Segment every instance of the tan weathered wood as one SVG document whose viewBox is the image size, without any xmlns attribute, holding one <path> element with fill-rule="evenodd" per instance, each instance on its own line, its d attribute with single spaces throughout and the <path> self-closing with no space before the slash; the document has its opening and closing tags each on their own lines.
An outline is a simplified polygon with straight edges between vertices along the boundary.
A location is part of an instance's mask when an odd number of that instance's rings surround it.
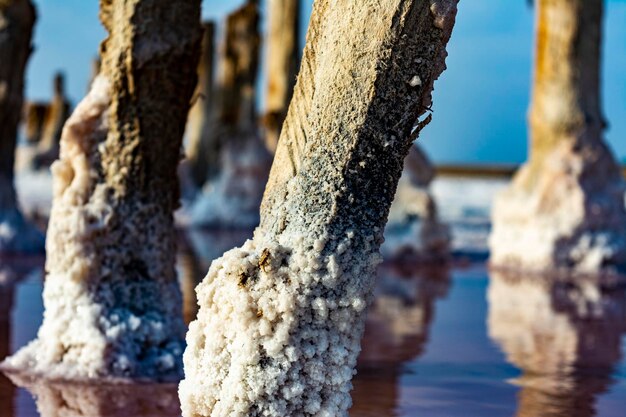
<svg viewBox="0 0 626 417">
<path fill-rule="evenodd" d="M 511 186 L 496 199 L 493 213 L 494 227 L 491 239 L 492 264 L 540 271 L 559 269 L 588 273 L 594 273 L 626 267 L 626 212 L 624 208 L 624 186 L 619 167 L 603 139 L 605 123 L 601 108 L 600 89 L 600 72 L 603 6 L 603 0 L 541 0 L 537 2 L 536 55 L 532 99 L 529 116 L 530 134 L 530 149 L 528 161 L 515 176 Z"/>
<path fill-rule="evenodd" d="M 445 48 L 453 27 L 457 1 L 453 0 L 317 0 L 314 5 L 299 77 L 280 139 L 261 210 L 261 223 L 253 239 L 213 262 L 206 279 L 197 288 L 200 309 L 197 320 L 190 325 L 184 359 L 185 378 L 180 387 L 183 416 L 346 416 L 350 403 L 351 380 L 363 328 L 365 308 L 370 298 L 387 215 L 409 146 L 427 121 L 419 122 L 430 106 L 433 84 L 445 67 Z"/>
<path fill-rule="evenodd" d="M 30 144 L 37 145 L 41 140 L 43 133 L 44 122 L 46 113 L 49 107 L 49 104 L 44 102 L 27 102 L 25 106 L 24 115 L 24 127 L 25 131 L 24 133 L 26 141 Z"/>
<path fill-rule="evenodd" d="M 257 123 L 255 92 L 259 63 L 259 53 L 261 42 L 258 26 L 260 17 L 258 7 L 258 0 L 248 0 L 243 6 L 228 16 L 225 25 L 224 42 L 221 53 L 219 65 L 219 111 L 218 116 L 220 124 L 227 128 L 249 129 Z"/>
<path fill-rule="evenodd" d="M 201 57 L 198 69 L 198 83 L 194 96 L 196 100 L 190 112 L 187 127 L 188 136 L 187 157 L 189 164 L 191 177 L 197 187 L 201 187 L 206 181 L 208 176 L 214 176 L 219 162 L 219 150 L 215 139 L 214 128 L 215 107 L 214 86 L 215 28 L 214 22 L 205 22 L 203 25 L 204 33 L 201 50 Z"/>
<path fill-rule="evenodd" d="M 259 66 L 260 37 L 259 32 L 259 7 L 257 1 L 251 0 L 230 14 L 226 19 L 224 39 L 219 63 L 220 71 L 216 91 L 216 107 L 214 121 L 210 126 L 211 136 L 208 142 L 217 162 L 210 167 L 209 174 L 210 183 L 196 199 L 191 210 L 191 220 L 194 225 L 222 228 L 252 228 L 259 224 L 259 207 L 271 164 L 271 157 L 261 138 L 257 121 L 256 100 L 256 83 Z"/>
<path fill-rule="evenodd" d="M 44 296 L 46 314 L 37 339 L 7 361 L 6 366 L 66 379 L 108 377 L 123 378 L 176 379 L 182 375 L 181 353 L 185 328 L 182 315 L 182 298 L 175 270 L 175 237 L 172 213 L 180 202 L 176 172 L 181 153 L 182 136 L 196 79 L 200 39 L 200 0 L 100 0 L 100 17 L 110 36 L 101 44 L 102 70 L 88 94 L 69 119 L 63 131 L 60 160 L 53 164 L 54 196 L 47 241 L 46 278 Z"/>
<path fill-rule="evenodd" d="M 275 152 L 281 128 L 287 114 L 289 103 L 293 94 L 300 58 L 299 35 L 300 15 L 300 0 L 268 0 L 268 14 L 269 26 L 267 38 L 267 76 L 266 113 L 264 118 L 265 132 L 265 140 L 269 150 Z"/>
<path fill-rule="evenodd" d="M 33 162 L 34 168 L 47 167 L 59 157 L 59 148 L 63 127 L 70 115 L 70 104 L 68 99 L 65 94 L 65 83 L 63 73 L 56 73 L 53 79 L 53 94 L 52 99 L 47 107 L 42 128 L 41 136 Z"/>
</svg>

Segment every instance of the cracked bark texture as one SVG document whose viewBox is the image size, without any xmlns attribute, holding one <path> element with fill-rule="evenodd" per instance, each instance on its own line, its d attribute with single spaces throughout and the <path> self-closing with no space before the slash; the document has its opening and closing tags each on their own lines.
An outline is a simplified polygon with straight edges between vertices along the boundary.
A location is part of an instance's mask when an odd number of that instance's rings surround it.
<svg viewBox="0 0 626 417">
<path fill-rule="evenodd" d="M 301 0 L 268 0 L 268 6 L 269 26 L 267 40 L 267 76 L 266 113 L 264 118 L 265 132 L 265 141 L 268 148 L 271 152 L 275 152 L 281 129 L 286 116 L 295 85 L 300 58 L 299 33 Z"/>
<path fill-rule="evenodd" d="M 280 139 L 261 210 L 261 223 L 251 240 L 214 261 L 205 280 L 197 288 L 200 309 L 197 320 L 190 324 L 184 358 L 186 379 L 179 385 L 183 416 L 346 416 L 351 402 L 349 392 L 364 325 L 364 310 L 370 299 L 387 215 L 408 149 L 424 124 L 418 121 L 430 106 L 433 83 L 445 67 L 445 50 L 455 19 L 457 1 L 398 0 L 321 0 L 315 2 L 299 77 Z"/>
<path fill-rule="evenodd" d="M 603 0 L 542 0 L 537 3 L 536 56 L 532 102 L 529 116 L 530 134 L 529 160 L 515 176 L 510 187 L 497 197 L 494 205 L 493 232 L 490 239 L 491 263 L 495 266 L 539 271 L 560 270 L 587 273 L 623 270 L 626 265 L 626 212 L 624 208 L 624 186 L 619 167 L 602 137 L 605 124 L 601 109 L 600 88 L 600 67 L 603 7 Z"/>
<path fill-rule="evenodd" d="M 37 338 L 5 363 L 5 367 L 62 379 L 116 378 L 177 379 L 182 375 L 181 357 L 185 327 L 183 320 L 181 295 L 174 267 L 176 253 L 172 212 L 178 205 L 177 167 L 181 153 L 181 142 L 190 100 L 195 87 L 200 38 L 200 0 L 101 0 L 100 17 L 110 36 L 101 45 L 102 70 L 88 94 L 67 122 L 63 132 L 60 160 L 53 164 L 54 197 L 47 242 L 46 280 L 44 291 L 45 316 Z"/>
<path fill-rule="evenodd" d="M 226 229 L 252 229 L 259 224 L 259 208 L 271 163 L 271 157 L 259 135 L 257 119 L 255 90 L 259 65 L 260 38 L 259 31 L 259 10 L 258 1 L 250 0 L 227 17 L 223 46 L 220 57 L 220 74 L 216 94 L 217 108 L 216 121 L 211 127 L 212 137 L 209 141 L 218 161 L 216 174 L 205 186 L 191 208 L 190 216 L 192 225 Z"/>
<path fill-rule="evenodd" d="M 43 248 L 43 236 L 33 226 L 26 222 L 18 206 L 14 184 L 15 155 L 18 125 L 23 111 L 24 76 L 27 62 L 32 50 L 31 40 L 36 17 L 35 8 L 29 0 L 1 0 L 0 5 L 0 252 L 5 253 L 28 252 L 40 252 Z"/>
</svg>

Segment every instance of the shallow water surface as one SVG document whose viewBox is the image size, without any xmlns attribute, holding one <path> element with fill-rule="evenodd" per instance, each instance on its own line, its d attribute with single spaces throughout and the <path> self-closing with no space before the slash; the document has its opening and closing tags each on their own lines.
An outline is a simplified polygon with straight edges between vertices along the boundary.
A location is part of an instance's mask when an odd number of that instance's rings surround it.
<svg viewBox="0 0 626 417">
<path fill-rule="evenodd" d="M 490 278 L 482 263 L 463 268 L 410 268 L 388 265 L 381 267 L 374 303 L 369 312 L 357 377 L 354 381 L 352 417 L 456 417 L 522 416 L 527 417 L 626 417 L 626 291 L 603 289 L 590 284 L 573 285 L 492 273 Z M 30 380 L 16 381 L 22 388 L 0 375 L 0 417 L 75 417 L 178 417 L 176 386 L 119 386 L 48 383 Z M 41 297 L 43 270 L 42 260 L 11 260 L 0 261 L 0 359 L 24 345 L 35 336 L 43 311 Z M 186 298 L 185 316 L 190 320 L 195 313 L 192 287 L 203 276 L 211 258 L 244 240 L 248 235 L 232 234 L 212 242 L 192 235 L 182 242 L 179 260 L 179 270 Z"/>
</svg>

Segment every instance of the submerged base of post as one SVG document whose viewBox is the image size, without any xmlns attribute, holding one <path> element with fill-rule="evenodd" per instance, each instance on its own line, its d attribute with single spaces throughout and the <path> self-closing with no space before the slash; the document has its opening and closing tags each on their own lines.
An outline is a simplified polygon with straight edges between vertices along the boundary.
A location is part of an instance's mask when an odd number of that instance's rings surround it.
<svg viewBox="0 0 626 417">
<path fill-rule="evenodd" d="M 258 236 L 214 261 L 206 278 L 197 288 L 198 300 L 201 307 L 197 320 L 191 323 L 187 338 L 188 347 L 184 356 L 186 379 L 179 385 L 183 416 L 344 416 L 351 402 L 349 393 L 363 329 L 362 316 L 371 292 L 375 268 L 381 257 L 373 250 L 357 259 L 351 256 L 351 243 L 355 234 L 335 237 L 341 241 L 336 252 L 326 256 L 320 255 L 328 237 L 320 237 L 313 242 L 305 236 L 281 236 L 281 242 L 261 242 Z"/>
<path fill-rule="evenodd" d="M 36 339 L 1 364 L 4 369 L 27 372 L 52 379 L 77 380 L 100 378 L 105 379 L 124 379 L 179 380 L 182 375 L 182 356 L 185 328 L 181 313 L 182 299 L 170 252 L 169 237 L 173 229 L 171 215 L 153 204 L 137 201 L 124 206 L 113 200 L 106 183 L 97 183 L 98 146 L 107 130 L 106 110 L 109 105 L 109 82 L 99 76 L 90 92 L 67 122 L 62 141 L 61 159 L 53 165 L 54 199 L 48 234 L 47 274 L 43 296 L 45 308 L 44 320 Z M 141 259 L 132 255 L 137 247 L 144 247 Z"/>
<path fill-rule="evenodd" d="M 560 270 L 577 273 L 622 272 L 626 266 L 626 212 L 624 206 L 624 185 L 619 170 L 607 148 L 603 144 L 583 149 L 573 149 L 573 145 L 565 143 L 554 150 L 542 166 L 527 164 L 518 173 L 510 187 L 496 197 L 493 213 L 493 231 L 490 238 L 491 264 L 498 267 L 534 271 L 549 271 Z"/>
</svg>

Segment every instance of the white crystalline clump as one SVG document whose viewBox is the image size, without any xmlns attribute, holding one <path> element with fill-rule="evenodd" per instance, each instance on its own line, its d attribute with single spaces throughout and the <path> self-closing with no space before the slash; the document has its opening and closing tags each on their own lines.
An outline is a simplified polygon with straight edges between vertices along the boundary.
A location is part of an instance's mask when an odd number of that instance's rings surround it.
<svg viewBox="0 0 626 417">
<path fill-rule="evenodd" d="M 184 326 L 180 312 L 180 292 L 177 281 L 151 277 L 176 276 L 168 261 L 170 248 L 145 244 L 144 234 L 133 232 L 136 227 L 144 227 L 151 232 L 156 242 L 166 242 L 170 229 L 156 208 L 149 204 L 137 205 L 124 218 L 123 227 L 115 229 L 112 222 L 119 222 L 105 182 L 97 182 L 98 148 L 107 131 L 107 111 L 109 104 L 109 82 L 101 76 L 95 80 L 91 91 L 77 107 L 65 126 L 61 143 L 61 157 L 52 166 L 54 178 L 54 199 L 47 239 L 47 273 L 43 295 L 45 307 L 44 320 L 36 339 L 4 362 L 3 367 L 58 379 L 119 378 L 135 378 L 176 379 L 181 375 Z M 134 249 L 141 248 L 139 259 L 129 259 Z"/>
<path fill-rule="evenodd" d="M 256 243 L 262 240 L 259 236 L 213 262 L 206 278 L 197 288 L 200 310 L 197 320 L 191 323 L 187 337 L 188 347 L 184 354 L 185 378 L 179 385 L 183 416 L 345 416 L 351 401 L 349 392 L 363 327 L 362 315 L 370 292 L 371 280 L 362 278 L 372 276 L 380 258 L 377 252 L 362 259 L 353 258 L 349 252 L 320 255 L 320 239 L 308 239 L 291 234 L 282 234 L 279 242 Z M 350 271 L 350 276 L 337 277 L 342 271 Z M 336 281 L 328 281 L 328 275 L 336 276 Z"/>
</svg>

